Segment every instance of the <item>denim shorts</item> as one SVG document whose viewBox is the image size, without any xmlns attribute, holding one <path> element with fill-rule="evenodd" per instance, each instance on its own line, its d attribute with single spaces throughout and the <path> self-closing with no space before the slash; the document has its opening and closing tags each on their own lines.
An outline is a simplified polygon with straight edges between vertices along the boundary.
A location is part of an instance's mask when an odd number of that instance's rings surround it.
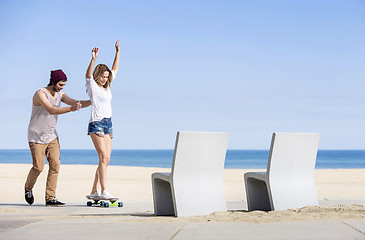
<svg viewBox="0 0 365 240">
<path fill-rule="evenodd" d="M 107 134 L 110 134 L 111 138 L 113 138 L 113 134 L 112 123 L 111 118 L 103 118 L 102 120 L 98 121 L 90 122 L 88 126 L 88 135 L 92 134 L 93 133 L 97 134 L 97 135 L 102 137 Z"/>
</svg>

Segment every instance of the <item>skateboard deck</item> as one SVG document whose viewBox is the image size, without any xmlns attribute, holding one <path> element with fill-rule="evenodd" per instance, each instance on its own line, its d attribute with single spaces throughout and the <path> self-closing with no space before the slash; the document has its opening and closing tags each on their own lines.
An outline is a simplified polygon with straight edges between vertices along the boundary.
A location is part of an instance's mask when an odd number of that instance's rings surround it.
<svg viewBox="0 0 365 240">
<path fill-rule="evenodd" d="M 118 198 L 104 199 L 99 198 L 95 198 L 93 199 L 89 199 L 94 201 L 89 201 L 87 202 L 87 206 L 96 206 L 105 207 L 114 206 L 123 207 L 123 202 L 117 202 Z"/>
</svg>

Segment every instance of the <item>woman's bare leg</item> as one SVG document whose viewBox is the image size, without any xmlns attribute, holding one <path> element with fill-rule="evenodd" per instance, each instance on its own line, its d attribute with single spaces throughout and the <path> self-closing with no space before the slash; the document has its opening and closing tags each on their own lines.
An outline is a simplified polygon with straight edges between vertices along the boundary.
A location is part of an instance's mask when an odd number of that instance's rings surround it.
<svg viewBox="0 0 365 240">
<path fill-rule="evenodd" d="M 93 194 L 94 193 L 97 191 L 99 183 L 99 178 L 98 173 L 99 169 L 97 167 L 96 171 L 93 185 L 91 193 Z"/>
<path fill-rule="evenodd" d="M 112 141 L 111 140 L 110 135 L 106 135 L 103 137 L 99 136 L 96 134 L 90 134 L 91 137 L 99 157 L 99 164 L 96 172 L 92 191 L 95 192 L 99 182 L 101 187 L 101 192 L 103 192 L 106 188 L 106 169 L 110 161 L 111 149 L 111 145 Z"/>
</svg>

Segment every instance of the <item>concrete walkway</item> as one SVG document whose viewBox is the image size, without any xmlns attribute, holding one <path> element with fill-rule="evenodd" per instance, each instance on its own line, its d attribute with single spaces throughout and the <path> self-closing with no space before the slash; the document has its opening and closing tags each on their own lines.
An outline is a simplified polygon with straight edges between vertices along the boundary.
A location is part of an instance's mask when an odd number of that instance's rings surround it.
<svg viewBox="0 0 365 240">
<path fill-rule="evenodd" d="M 131 240 L 136 239 L 162 240 L 201 239 L 297 239 L 365 239 L 365 220 L 322 221 L 266 223 L 218 222 L 196 222 L 180 221 L 172 217 L 161 217 L 157 220 L 153 213 L 153 203 L 130 203 L 121 208 L 109 208 L 87 207 L 83 204 L 70 204 L 66 207 L 45 207 L 41 205 L 29 206 L 23 203 L 5 204 L 0 203 L 0 239 L 39 239 L 50 239 L 54 240 L 61 239 L 85 239 L 89 240 L 96 239 L 127 239 Z M 244 208 L 245 203 L 239 202 L 228 203 L 228 208 L 233 209 Z M 327 204 L 322 201 L 321 205 Z"/>
</svg>

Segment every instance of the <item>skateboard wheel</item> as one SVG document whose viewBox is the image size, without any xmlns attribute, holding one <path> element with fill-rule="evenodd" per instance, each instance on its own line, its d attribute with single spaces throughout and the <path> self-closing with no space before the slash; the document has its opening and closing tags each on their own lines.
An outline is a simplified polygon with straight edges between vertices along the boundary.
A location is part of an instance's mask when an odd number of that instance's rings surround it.
<svg viewBox="0 0 365 240">
<path fill-rule="evenodd" d="M 104 202 L 103 205 L 103 207 L 109 207 L 109 203 L 108 202 Z"/>
<path fill-rule="evenodd" d="M 100 201 L 100 205 L 103 206 L 105 202 L 106 201 Z"/>
<path fill-rule="evenodd" d="M 87 204 L 87 206 L 92 206 L 92 202 L 90 201 L 88 201 Z"/>
<path fill-rule="evenodd" d="M 118 202 L 118 207 L 123 207 L 123 202 Z"/>
</svg>

